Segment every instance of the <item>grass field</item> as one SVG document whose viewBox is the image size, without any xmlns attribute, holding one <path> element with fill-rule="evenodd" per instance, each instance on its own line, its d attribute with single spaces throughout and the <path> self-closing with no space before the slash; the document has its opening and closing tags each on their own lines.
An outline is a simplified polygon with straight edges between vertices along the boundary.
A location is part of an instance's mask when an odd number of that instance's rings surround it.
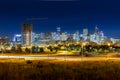
<svg viewBox="0 0 120 80">
<path fill-rule="evenodd" d="M 0 80 L 119 80 L 120 78 L 120 61 L 114 60 L 96 61 L 81 61 L 83 62 L 77 61 L 66 61 L 50 60 L 32 61 L 27 61 L 20 59 L 22 60 L 16 59 L 5 59 L 0 60 Z"/>
</svg>

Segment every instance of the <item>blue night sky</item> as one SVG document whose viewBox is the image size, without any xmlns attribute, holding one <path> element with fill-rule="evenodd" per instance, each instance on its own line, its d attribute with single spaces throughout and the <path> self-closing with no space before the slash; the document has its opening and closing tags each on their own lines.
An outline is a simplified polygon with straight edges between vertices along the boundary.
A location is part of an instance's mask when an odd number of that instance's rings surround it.
<svg viewBox="0 0 120 80">
<path fill-rule="evenodd" d="M 63 1 L 58 0 L 54 1 L 56 0 L 51 1 L 49 0 L 12 0 L 0 0 L 0 36 L 8 36 L 12 37 L 15 33 L 21 33 L 21 24 L 25 22 L 33 22 L 31 21 L 27 21 L 28 18 L 42 18 L 46 17 L 49 19 L 43 20 L 35 20 L 34 23 L 34 27 L 33 31 L 37 33 L 48 31 L 56 31 L 56 27 L 59 26 L 60 26 L 62 31 L 75 32 L 73 31 L 79 30 L 81 34 L 83 28 L 88 28 L 89 32 L 93 32 L 96 25 L 98 26 L 98 28 L 104 32 L 106 36 L 110 37 L 119 38 L 120 38 L 120 4 L 119 6 L 120 1 L 110 0 L 83 0 L 77 1 L 67 0 L 68 1 L 61 0 Z"/>
</svg>

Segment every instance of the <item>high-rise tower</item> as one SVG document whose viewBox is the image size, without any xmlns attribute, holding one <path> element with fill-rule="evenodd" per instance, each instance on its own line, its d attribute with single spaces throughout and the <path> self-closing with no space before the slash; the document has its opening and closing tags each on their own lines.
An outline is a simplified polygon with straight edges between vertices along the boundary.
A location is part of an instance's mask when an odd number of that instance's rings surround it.
<svg viewBox="0 0 120 80">
<path fill-rule="evenodd" d="M 86 36 L 88 35 L 88 29 L 84 28 L 86 29 L 83 29 L 83 35 Z"/>
<path fill-rule="evenodd" d="M 83 29 L 83 38 L 85 42 L 88 38 L 88 29 L 84 28 L 86 29 Z"/>
<path fill-rule="evenodd" d="M 32 29 L 33 25 L 29 23 L 25 23 L 23 24 L 22 25 L 22 44 L 26 46 L 30 46 L 32 42 Z"/>
<path fill-rule="evenodd" d="M 57 32 L 60 33 L 61 29 L 60 27 L 57 27 Z"/>
<path fill-rule="evenodd" d="M 97 34 L 99 33 L 99 30 L 97 26 L 96 25 L 94 33 Z"/>
</svg>

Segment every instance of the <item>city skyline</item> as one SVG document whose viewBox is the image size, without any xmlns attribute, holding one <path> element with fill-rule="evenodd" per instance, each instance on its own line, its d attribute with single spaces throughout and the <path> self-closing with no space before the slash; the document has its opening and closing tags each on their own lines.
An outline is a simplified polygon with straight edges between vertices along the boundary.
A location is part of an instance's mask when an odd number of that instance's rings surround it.
<svg viewBox="0 0 120 80">
<path fill-rule="evenodd" d="M 103 31 L 106 36 L 116 38 L 120 38 L 119 31 L 120 33 L 120 27 L 119 29 L 120 23 L 119 24 L 120 18 L 120 13 L 119 6 L 120 8 L 119 1 L 111 1 L 97 0 L 99 1 L 94 0 L 88 1 L 90 0 L 71 1 L 50 1 L 32 0 L 27 1 L 21 0 L 16 1 L 14 0 L 10 0 L 12 1 L 7 0 L 3 0 L 1 1 L 0 2 L 0 11 L 1 9 L 0 18 L 1 16 L 0 23 L 1 21 L 0 28 L 0 36 L 6 35 L 12 37 L 13 37 L 14 34 L 21 33 L 21 24 L 25 22 L 33 22 L 29 20 L 26 19 L 31 18 L 42 18 L 46 17 L 49 19 L 43 20 L 35 20 L 34 23 L 33 32 L 40 33 L 40 32 L 51 31 L 56 31 L 57 26 L 61 27 L 61 30 L 73 33 L 74 31 L 79 30 L 81 34 L 82 32 L 82 30 L 87 27 L 90 33 L 93 32 L 94 29 L 96 25 L 97 25 L 99 29 Z"/>
</svg>

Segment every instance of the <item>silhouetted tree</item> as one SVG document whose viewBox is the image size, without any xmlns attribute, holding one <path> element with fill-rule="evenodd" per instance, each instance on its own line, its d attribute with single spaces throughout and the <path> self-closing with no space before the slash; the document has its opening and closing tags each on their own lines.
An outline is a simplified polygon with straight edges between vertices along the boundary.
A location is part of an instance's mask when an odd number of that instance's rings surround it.
<svg viewBox="0 0 120 80">
<path fill-rule="evenodd" d="M 44 52 L 44 51 L 43 47 L 40 47 L 40 52 Z"/>
</svg>

